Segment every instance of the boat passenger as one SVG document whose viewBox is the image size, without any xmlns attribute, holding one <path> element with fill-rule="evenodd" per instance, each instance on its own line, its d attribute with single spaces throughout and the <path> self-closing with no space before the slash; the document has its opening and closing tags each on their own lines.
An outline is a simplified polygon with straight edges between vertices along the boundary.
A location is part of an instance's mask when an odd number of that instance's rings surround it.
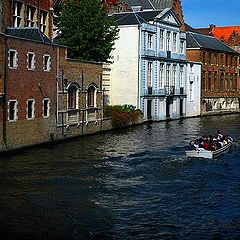
<svg viewBox="0 0 240 240">
<path fill-rule="evenodd" d="M 223 141 L 223 136 L 219 130 L 217 131 L 218 139 L 219 141 Z"/>
</svg>

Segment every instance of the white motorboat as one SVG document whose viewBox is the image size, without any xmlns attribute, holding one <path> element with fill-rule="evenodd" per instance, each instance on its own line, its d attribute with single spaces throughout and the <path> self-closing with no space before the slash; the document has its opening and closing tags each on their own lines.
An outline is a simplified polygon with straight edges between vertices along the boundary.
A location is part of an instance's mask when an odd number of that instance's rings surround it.
<svg viewBox="0 0 240 240">
<path fill-rule="evenodd" d="M 196 157 L 212 159 L 217 157 L 225 153 L 229 152 L 232 145 L 232 142 L 229 142 L 229 143 L 225 145 L 221 148 L 214 151 L 206 150 L 203 148 L 199 148 L 195 150 L 192 150 L 186 151 L 186 155 L 189 157 Z"/>
</svg>

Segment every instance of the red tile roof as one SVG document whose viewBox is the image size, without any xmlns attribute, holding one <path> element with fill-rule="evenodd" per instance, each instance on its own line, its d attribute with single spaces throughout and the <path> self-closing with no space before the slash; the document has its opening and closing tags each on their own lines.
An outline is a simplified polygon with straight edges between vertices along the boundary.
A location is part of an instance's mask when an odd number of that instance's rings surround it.
<svg viewBox="0 0 240 240">
<path fill-rule="evenodd" d="M 213 28 L 211 34 L 212 32 L 212 35 L 219 39 L 225 38 L 223 39 L 228 40 L 230 36 L 235 30 L 236 33 L 237 31 L 240 36 L 240 26 L 232 26 L 228 27 L 215 27 Z"/>
</svg>

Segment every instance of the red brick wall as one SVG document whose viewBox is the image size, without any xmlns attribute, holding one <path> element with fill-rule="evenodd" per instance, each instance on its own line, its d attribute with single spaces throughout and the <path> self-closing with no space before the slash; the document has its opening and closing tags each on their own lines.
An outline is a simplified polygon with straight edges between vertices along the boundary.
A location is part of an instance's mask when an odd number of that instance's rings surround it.
<svg viewBox="0 0 240 240">
<path fill-rule="evenodd" d="M 6 86 L 7 90 L 7 104 L 10 99 L 18 100 L 18 120 L 15 122 L 9 122 L 7 119 L 7 139 L 9 147 L 24 146 L 47 141 L 50 139 L 50 134 L 55 133 L 56 117 L 56 104 L 57 94 L 56 71 L 57 73 L 56 47 L 50 45 L 33 42 L 23 40 L 19 40 L 12 38 L 7 39 L 7 46 L 8 48 L 17 50 L 18 54 L 18 69 L 11 69 L 7 67 L 7 82 Z M 35 99 L 35 118 L 32 120 L 27 120 L 27 111 L 26 111 L 28 99 Z M 42 101 L 45 97 L 50 99 L 50 118 L 43 118 L 42 113 Z M 35 70 L 27 70 L 27 52 L 35 52 Z M 51 72 L 44 72 L 43 67 L 43 55 L 48 53 L 51 57 Z"/>
</svg>

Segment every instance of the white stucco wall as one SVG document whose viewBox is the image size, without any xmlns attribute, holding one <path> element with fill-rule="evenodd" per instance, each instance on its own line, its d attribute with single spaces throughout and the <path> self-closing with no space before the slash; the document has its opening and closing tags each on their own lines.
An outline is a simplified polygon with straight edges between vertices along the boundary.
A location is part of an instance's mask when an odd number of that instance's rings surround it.
<svg viewBox="0 0 240 240">
<path fill-rule="evenodd" d="M 110 60 L 114 62 L 110 65 L 111 71 L 110 96 L 110 105 L 116 105 L 131 104 L 139 108 L 139 69 L 138 62 L 139 58 L 138 54 L 139 44 L 139 31 L 137 26 L 128 26 L 126 27 L 119 27 L 119 39 L 115 43 L 114 49 L 111 55 L 112 57 Z"/>
<path fill-rule="evenodd" d="M 186 111 L 186 117 L 188 117 L 199 116 L 200 114 L 201 109 L 200 108 L 201 88 L 201 65 L 200 63 L 188 62 L 187 67 L 187 82 L 186 86 L 187 90 Z"/>
</svg>

